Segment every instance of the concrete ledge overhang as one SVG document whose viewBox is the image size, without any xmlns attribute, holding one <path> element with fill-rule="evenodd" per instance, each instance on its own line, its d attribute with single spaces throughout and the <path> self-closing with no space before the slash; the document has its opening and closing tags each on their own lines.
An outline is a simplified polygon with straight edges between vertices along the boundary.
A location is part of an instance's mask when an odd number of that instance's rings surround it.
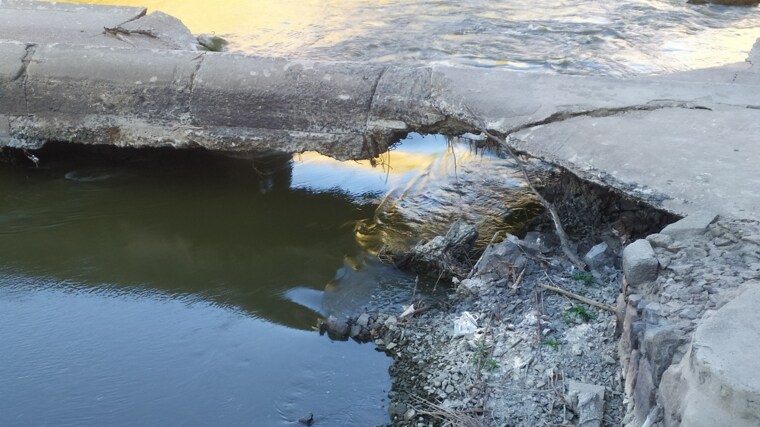
<svg viewBox="0 0 760 427">
<path fill-rule="evenodd" d="M 0 41 L 0 146 L 35 148 L 50 140 L 135 147 L 154 146 L 197 147 L 229 151 L 274 150 L 291 153 L 313 150 L 340 159 L 368 158 L 382 153 L 402 135 L 412 131 L 450 133 L 470 131 L 482 127 L 507 136 L 523 151 L 562 165 L 585 177 L 607 183 L 653 201 L 677 200 L 666 207 L 680 214 L 715 204 L 718 212 L 744 218 L 760 206 L 757 194 L 733 194 L 731 185 L 692 190 L 695 177 L 708 172 L 686 169 L 675 177 L 651 176 L 639 170 L 651 160 L 671 159 L 676 164 L 688 166 L 694 159 L 712 159 L 723 147 L 714 138 L 732 139 L 732 149 L 751 158 L 758 151 L 753 135 L 760 131 L 760 74 L 751 62 L 706 71 L 697 79 L 688 73 L 678 78 L 615 79 L 438 66 L 400 67 L 392 65 L 297 60 L 181 50 L 28 43 Z M 759 180 L 754 168 L 731 178 L 752 186 Z M 690 141 L 695 149 L 683 158 L 685 151 L 672 144 L 673 138 Z M 643 155 L 633 163 L 626 150 Z M 721 211 L 726 198 L 738 203 Z M 742 84 L 727 77 L 743 75 Z M 705 72 L 716 78 L 705 84 Z M 661 182 L 661 178 L 681 182 Z"/>
</svg>

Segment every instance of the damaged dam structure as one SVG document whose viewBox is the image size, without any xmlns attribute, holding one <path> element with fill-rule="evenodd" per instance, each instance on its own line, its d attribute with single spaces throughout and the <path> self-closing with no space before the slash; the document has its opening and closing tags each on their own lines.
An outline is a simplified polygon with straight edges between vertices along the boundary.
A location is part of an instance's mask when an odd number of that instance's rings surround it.
<svg viewBox="0 0 760 427">
<path fill-rule="evenodd" d="M 34 151 L 50 141 L 138 148 L 145 147 L 201 148 L 232 153 L 274 151 L 291 154 L 313 151 L 341 160 L 375 158 L 410 132 L 456 135 L 484 130 L 504 136 L 519 151 L 564 167 L 583 179 L 598 183 L 686 218 L 680 226 L 662 232 L 670 238 L 650 238 L 644 255 L 627 251 L 629 263 L 649 263 L 663 270 L 651 246 L 664 248 L 703 232 L 719 217 L 756 223 L 760 209 L 760 141 L 760 41 L 744 62 L 709 69 L 635 79 L 538 74 L 492 69 L 295 60 L 196 50 L 193 36 L 175 18 L 156 12 L 147 15 L 145 9 L 41 4 L 17 0 L 0 2 L 0 147 Z M 618 304 L 624 333 L 621 349 L 631 425 L 718 425 L 751 426 L 760 424 L 760 358 L 746 358 L 760 349 L 756 307 L 760 300 L 756 281 L 748 277 L 730 293 L 746 300 L 728 302 L 688 328 L 646 327 L 647 313 L 666 310 L 641 301 L 659 294 L 651 289 L 629 291 L 642 283 L 626 284 Z M 46 29 L 74 14 L 82 18 L 77 28 L 42 31 L 13 24 L 21 13 L 38 20 Z M 737 337 L 721 337 L 729 323 L 739 330 Z M 758 243 L 758 236 L 750 234 L 745 241 Z"/>
</svg>

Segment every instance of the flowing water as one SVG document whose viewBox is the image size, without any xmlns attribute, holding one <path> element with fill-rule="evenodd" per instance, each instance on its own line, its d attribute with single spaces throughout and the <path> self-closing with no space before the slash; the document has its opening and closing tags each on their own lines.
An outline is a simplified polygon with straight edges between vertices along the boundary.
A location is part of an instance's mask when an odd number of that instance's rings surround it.
<svg viewBox="0 0 760 427">
<path fill-rule="evenodd" d="M 379 61 L 416 64 L 439 63 L 585 74 L 629 75 L 678 71 L 743 61 L 756 38 L 760 37 L 760 9 L 687 4 L 685 0 L 509 0 L 495 1 L 473 0 L 227 0 L 220 2 L 205 0 L 85 0 L 81 2 L 147 6 L 152 10 L 161 10 L 179 17 L 195 33 L 215 33 L 230 39 L 232 49 L 253 54 L 334 60 Z"/>
</svg>

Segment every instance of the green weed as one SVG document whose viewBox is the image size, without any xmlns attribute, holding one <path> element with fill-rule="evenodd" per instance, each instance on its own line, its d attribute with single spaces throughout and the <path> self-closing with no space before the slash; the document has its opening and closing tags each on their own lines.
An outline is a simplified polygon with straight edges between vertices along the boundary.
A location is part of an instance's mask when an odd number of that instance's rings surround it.
<svg viewBox="0 0 760 427">
<path fill-rule="evenodd" d="M 584 322 L 588 322 L 595 319 L 596 317 L 594 314 L 586 310 L 583 306 L 578 305 L 570 308 L 566 309 L 565 314 L 565 323 L 571 323 L 573 315 L 574 315 L 578 318 Z"/>
<path fill-rule="evenodd" d="M 498 366 L 497 361 L 489 357 L 490 353 L 490 348 L 484 338 L 479 340 L 475 341 L 475 348 L 472 357 L 472 362 L 476 365 L 484 367 L 490 371 L 495 370 Z"/>
<path fill-rule="evenodd" d="M 549 338 L 544 340 L 544 344 L 550 347 L 554 350 L 558 350 L 559 346 L 559 342 L 554 338 Z"/>
<path fill-rule="evenodd" d="M 593 275 L 589 272 L 577 271 L 573 273 L 572 278 L 573 279 L 582 283 L 586 286 L 591 286 L 596 284 L 596 280 Z"/>
</svg>

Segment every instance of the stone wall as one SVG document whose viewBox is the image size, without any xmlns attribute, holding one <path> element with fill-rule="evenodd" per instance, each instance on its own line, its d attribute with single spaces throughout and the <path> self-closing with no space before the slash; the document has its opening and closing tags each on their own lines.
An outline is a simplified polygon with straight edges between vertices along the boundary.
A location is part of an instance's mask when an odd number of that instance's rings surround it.
<svg viewBox="0 0 760 427">
<path fill-rule="evenodd" d="M 713 214 L 698 212 L 664 228 L 659 234 L 654 234 L 633 243 L 623 251 L 624 269 L 623 290 L 618 301 L 618 322 L 621 335 L 619 346 L 627 408 L 625 426 L 742 426 L 759 425 L 760 380 L 737 385 L 737 378 L 757 378 L 760 358 L 745 357 L 749 348 L 759 349 L 760 333 L 744 317 L 753 315 L 754 309 L 743 306 L 721 308 L 745 289 L 760 302 L 760 289 L 753 280 L 760 279 L 760 226 L 755 222 L 719 219 Z M 725 328 L 716 334 L 720 337 L 737 335 L 748 349 L 727 346 L 714 347 L 716 316 Z M 733 376 L 723 375 L 725 365 L 737 371 Z M 722 364 L 709 363 L 710 360 L 722 360 Z M 706 354 L 706 346 L 716 353 Z"/>
</svg>

